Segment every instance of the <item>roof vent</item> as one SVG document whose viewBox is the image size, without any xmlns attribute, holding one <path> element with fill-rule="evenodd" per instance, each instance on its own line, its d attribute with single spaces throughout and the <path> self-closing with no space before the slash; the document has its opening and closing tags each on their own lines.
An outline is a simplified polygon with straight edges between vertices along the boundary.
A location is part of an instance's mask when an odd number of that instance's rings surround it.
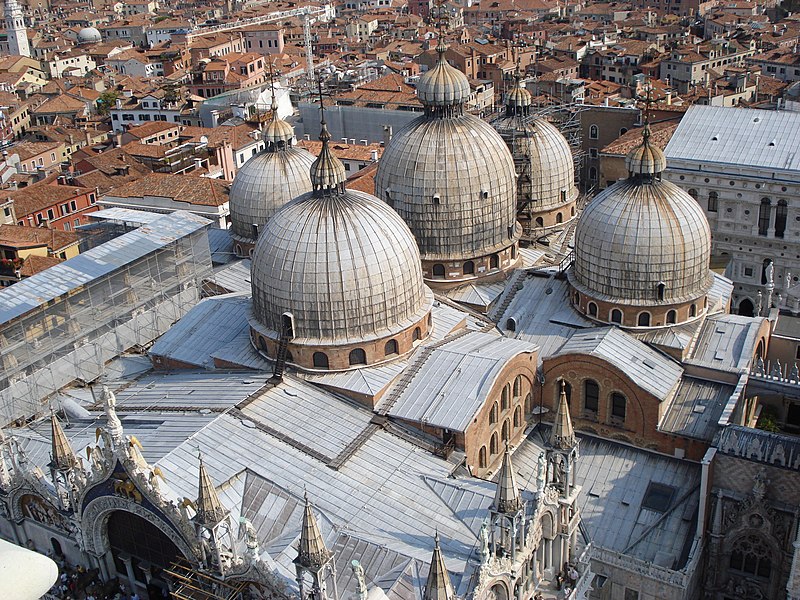
<svg viewBox="0 0 800 600">
<path fill-rule="evenodd" d="M 718 141 L 718 135 L 717 137 L 716 135 L 711 138 L 711 141 Z"/>
</svg>

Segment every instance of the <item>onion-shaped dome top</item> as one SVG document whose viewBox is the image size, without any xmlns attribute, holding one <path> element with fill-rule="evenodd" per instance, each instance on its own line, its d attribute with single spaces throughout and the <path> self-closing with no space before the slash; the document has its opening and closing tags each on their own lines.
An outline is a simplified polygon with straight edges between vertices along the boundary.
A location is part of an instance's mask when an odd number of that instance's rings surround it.
<svg viewBox="0 0 800 600">
<path fill-rule="evenodd" d="M 462 114 L 443 118 L 421 116 L 407 125 L 392 138 L 379 162 L 375 180 L 376 195 L 381 197 L 397 211 L 413 232 L 424 260 L 462 260 L 491 254 L 511 245 L 519 235 L 516 224 L 516 174 L 512 156 L 502 137 L 485 121 L 469 114 Z"/>
<path fill-rule="evenodd" d="M 645 125 L 643 133 L 643 143 L 630 151 L 626 157 L 626 166 L 630 174 L 642 176 L 653 176 L 662 173 L 666 168 L 666 157 L 663 151 L 658 146 L 651 144 L 649 140 L 650 136 L 649 126 Z"/>
<path fill-rule="evenodd" d="M 266 143 L 270 145 L 278 146 L 282 144 L 287 145 L 291 143 L 294 137 L 294 131 L 292 126 L 287 122 L 278 118 L 273 118 L 264 129 L 263 137 Z"/>
<path fill-rule="evenodd" d="M 436 65 L 421 76 L 417 85 L 417 93 L 420 100 L 427 108 L 456 106 L 464 104 L 469 98 L 471 91 L 468 79 L 465 74 L 449 64 L 444 57 L 446 47 L 442 42 L 436 47 L 439 56 Z"/>
<path fill-rule="evenodd" d="M 506 104 L 509 108 L 518 109 L 529 107 L 532 103 L 532 97 L 529 91 L 522 86 L 518 83 L 507 95 Z"/>
<path fill-rule="evenodd" d="M 694 199 L 679 187 L 660 178 L 656 169 L 665 167 L 665 161 L 635 162 L 638 156 L 659 156 L 652 148 L 639 147 L 629 154 L 629 163 L 640 168 L 639 172 L 632 172 L 630 177 L 607 188 L 587 205 L 577 225 L 575 237 L 575 263 L 569 278 L 575 287 L 596 299 L 640 306 L 687 302 L 703 296 L 712 284 L 709 266 L 711 239 L 709 224 L 703 211 Z M 646 135 L 642 146 L 651 146 Z"/>
<path fill-rule="evenodd" d="M 319 192 L 325 194 L 343 190 L 343 186 L 347 177 L 345 168 L 343 164 L 331 151 L 328 144 L 331 138 L 330 134 L 327 129 L 326 124 L 323 119 L 319 138 L 323 143 L 320 154 L 311 166 L 310 174 L 313 188 L 315 192 Z"/>
<path fill-rule="evenodd" d="M 401 332 L 418 323 L 430 311 L 433 295 L 424 284 L 417 245 L 408 227 L 392 209 L 370 194 L 344 188 L 344 166 L 328 149 L 329 136 L 323 120 L 321 154 L 311 167 L 313 191 L 297 198 L 278 211 L 268 223 L 256 246 L 251 271 L 254 317 L 267 329 L 276 332 L 281 331 L 281 316 L 288 311 L 294 316 L 294 343 L 318 344 L 347 344 L 390 336 Z"/>
<path fill-rule="evenodd" d="M 100 32 L 97 28 L 93 27 L 85 27 L 80 30 L 77 35 L 77 40 L 79 44 L 97 43 L 102 41 L 102 36 Z"/>
<path fill-rule="evenodd" d="M 277 210 L 294 198 L 311 190 L 311 183 L 309 169 L 315 157 L 304 149 L 292 146 L 287 146 L 280 148 L 268 146 L 267 150 L 248 160 L 238 171 L 231 186 L 229 201 L 233 233 L 238 236 L 247 240 L 254 240 L 257 235 L 253 225 L 261 229 Z"/>
</svg>

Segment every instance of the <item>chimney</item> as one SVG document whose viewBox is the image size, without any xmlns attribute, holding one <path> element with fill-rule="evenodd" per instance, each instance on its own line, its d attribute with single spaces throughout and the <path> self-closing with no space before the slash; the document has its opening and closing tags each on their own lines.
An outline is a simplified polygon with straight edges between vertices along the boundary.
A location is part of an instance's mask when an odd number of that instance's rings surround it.
<svg viewBox="0 0 800 600">
<path fill-rule="evenodd" d="M 672 104 L 672 92 L 671 90 L 667 90 L 666 93 L 666 104 L 667 106 L 671 106 Z"/>
<path fill-rule="evenodd" d="M 383 140 L 384 146 L 387 146 L 391 140 L 393 135 L 393 127 L 390 125 L 385 125 L 383 128 Z"/>
<path fill-rule="evenodd" d="M 373 162 L 377 162 L 378 160 L 378 151 L 376 150 L 372 150 L 370 154 L 372 163 Z"/>
<path fill-rule="evenodd" d="M 122 147 L 122 132 L 116 132 L 115 137 L 115 147 L 120 148 L 118 147 Z"/>
</svg>

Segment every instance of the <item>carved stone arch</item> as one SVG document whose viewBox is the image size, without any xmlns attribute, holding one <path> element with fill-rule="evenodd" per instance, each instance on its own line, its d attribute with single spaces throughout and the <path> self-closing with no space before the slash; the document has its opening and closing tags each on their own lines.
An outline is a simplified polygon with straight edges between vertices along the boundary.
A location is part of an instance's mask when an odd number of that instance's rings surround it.
<svg viewBox="0 0 800 600">
<path fill-rule="evenodd" d="M 54 502 L 54 500 L 46 490 L 27 482 L 9 493 L 9 504 L 11 512 L 10 516 L 12 520 L 18 523 L 22 521 L 26 516 L 23 511 L 22 502 L 23 497 L 29 495 L 38 497 L 48 504 L 52 506 L 54 510 L 59 511 Z"/>
<path fill-rule="evenodd" d="M 510 600 L 512 597 L 510 583 L 504 578 L 498 578 L 487 583 L 487 600 Z"/>
<path fill-rule="evenodd" d="M 81 519 L 81 527 L 85 549 L 89 553 L 95 556 L 101 556 L 110 550 L 108 535 L 108 520 L 112 513 L 118 511 L 127 511 L 147 521 L 161 530 L 187 559 L 193 562 L 199 559 L 200 553 L 194 542 L 187 540 L 177 532 L 177 526 L 152 512 L 145 507 L 129 499 L 116 496 L 102 496 L 89 502 L 83 511 Z"/>
<path fill-rule="evenodd" d="M 556 517 L 555 513 L 549 510 L 544 510 L 540 516 L 539 521 L 542 538 L 550 539 L 554 539 L 557 533 L 556 526 Z"/>
</svg>

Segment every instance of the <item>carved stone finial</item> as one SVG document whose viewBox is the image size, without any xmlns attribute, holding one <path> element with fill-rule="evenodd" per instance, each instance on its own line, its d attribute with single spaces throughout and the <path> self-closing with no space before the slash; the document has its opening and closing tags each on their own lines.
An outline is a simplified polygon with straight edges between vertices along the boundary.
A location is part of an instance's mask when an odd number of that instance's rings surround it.
<svg viewBox="0 0 800 600">
<path fill-rule="evenodd" d="M 368 592 L 365 574 L 364 570 L 359 561 L 355 559 L 351 561 L 351 568 L 356 578 L 356 594 L 358 600 L 367 600 Z"/>
<path fill-rule="evenodd" d="M 769 481 L 766 476 L 766 469 L 762 466 L 754 478 L 754 482 L 752 490 L 752 495 L 756 500 L 760 500 L 764 498 Z"/>
<path fill-rule="evenodd" d="M 103 405 L 107 421 L 107 430 L 111 438 L 115 445 L 119 445 L 123 441 L 124 433 L 122 425 L 116 413 L 116 398 L 113 392 L 111 392 L 107 386 L 103 385 L 100 398 Z"/>
</svg>

